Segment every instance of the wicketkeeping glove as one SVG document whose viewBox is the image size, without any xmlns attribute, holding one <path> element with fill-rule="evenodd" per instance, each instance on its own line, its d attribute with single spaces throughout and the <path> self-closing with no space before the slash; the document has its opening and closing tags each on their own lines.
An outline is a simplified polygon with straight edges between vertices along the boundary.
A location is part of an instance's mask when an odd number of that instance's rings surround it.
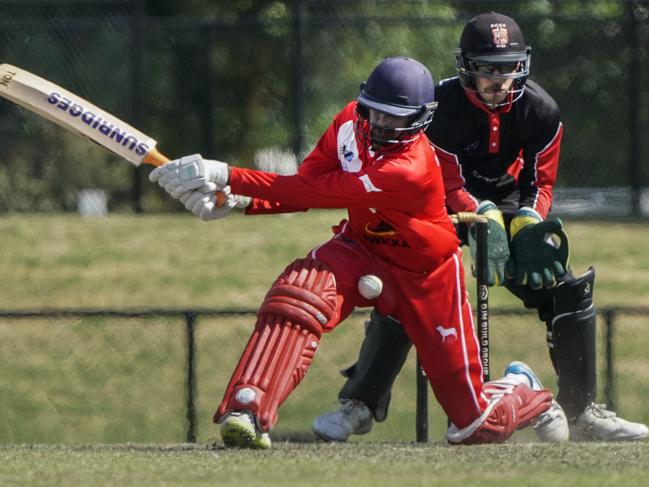
<svg viewBox="0 0 649 487">
<path fill-rule="evenodd" d="M 503 285 L 505 281 L 505 267 L 510 254 L 505 226 L 502 213 L 493 202 L 486 200 L 479 205 L 476 213 L 487 217 L 488 221 L 487 233 L 487 257 L 488 279 L 487 284 L 490 286 L 499 285 Z M 469 231 L 469 245 L 474 265 L 472 267 L 474 278 L 476 275 L 475 265 L 477 250 L 477 243 L 475 237 L 475 224 L 473 224 Z"/>
<path fill-rule="evenodd" d="M 534 289 L 538 289 L 542 287 L 551 288 L 557 284 L 558 279 L 565 275 L 567 269 L 569 257 L 569 242 L 560 219 L 556 218 L 543 220 L 539 214 L 530 207 L 522 207 L 511 222 L 510 229 L 512 254 L 507 263 L 506 271 L 507 277 L 514 280 L 516 284 L 529 286 Z"/>
</svg>

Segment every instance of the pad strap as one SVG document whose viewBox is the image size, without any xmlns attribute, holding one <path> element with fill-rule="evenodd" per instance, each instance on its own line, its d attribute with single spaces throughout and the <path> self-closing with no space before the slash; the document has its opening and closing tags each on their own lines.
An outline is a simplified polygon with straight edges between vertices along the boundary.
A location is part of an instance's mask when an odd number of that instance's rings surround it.
<svg viewBox="0 0 649 487">
<path fill-rule="evenodd" d="M 529 425 L 552 406 L 552 393 L 547 389 L 533 390 L 525 384 L 521 384 L 509 377 L 498 380 L 485 383 L 484 392 L 489 399 L 489 404 L 483 413 L 467 427 L 460 429 L 453 424 L 449 427 L 446 437 L 450 444 L 461 444 L 503 443 L 517 430 Z"/>
</svg>

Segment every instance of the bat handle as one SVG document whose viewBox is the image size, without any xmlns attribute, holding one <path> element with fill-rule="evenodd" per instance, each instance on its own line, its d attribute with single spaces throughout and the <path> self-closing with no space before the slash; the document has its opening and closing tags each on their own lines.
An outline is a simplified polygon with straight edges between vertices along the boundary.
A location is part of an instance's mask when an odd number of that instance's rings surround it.
<svg viewBox="0 0 649 487">
<path fill-rule="evenodd" d="M 161 153 L 155 148 L 151 149 L 145 156 L 142 161 L 143 163 L 151 165 L 157 167 L 162 165 L 169 161 L 170 159 Z"/>
<path fill-rule="evenodd" d="M 170 160 L 169 158 L 161 153 L 155 148 L 154 148 L 148 152 L 143 159 L 142 162 L 156 167 L 160 166 L 164 164 Z M 216 203 L 217 207 L 221 207 L 224 205 L 226 198 L 225 194 L 219 191 L 216 194 Z"/>
</svg>

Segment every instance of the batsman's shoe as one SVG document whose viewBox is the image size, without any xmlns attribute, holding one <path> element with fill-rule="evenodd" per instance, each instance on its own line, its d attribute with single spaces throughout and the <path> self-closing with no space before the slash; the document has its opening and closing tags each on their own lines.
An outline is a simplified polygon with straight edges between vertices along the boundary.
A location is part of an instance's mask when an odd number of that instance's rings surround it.
<svg viewBox="0 0 649 487">
<path fill-rule="evenodd" d="M 538 417 L 531 426 L 540 440 L 544 442 L 560 442 L 567 441 L 570 435 L 570 431 L 567 418 L 563 410 L 556 400 L 553 400 L 551 408 Z M 522 375 L 526 377 L 532 390 L 539 390 L 543 389 L 542 383 L 528 365 L 522 362 L 514 361 L 507 366 L 504 373 L 505 376 L 512 374 Z"/>
<path fill-rule="evenodd" d="M 271 445 L 271 441 L 268 433 L 260 430 L 256 424 L 254 417 L 251 413 L 247 412 L 234 411 L 229 413 L 219 420 L 222 439 L 226 447 L 231 448 L 269 449 Z"/>
<path fill-rule="evenodd" d="M 315 434 L 321 439 L 327 441 L 346 441 L 353 434 L 365 434 L 372 430 L 373 424 L 373 416 L 371 410 L 361 401 L 350 399 L 341 399 L 341 406 L 337 411 L 323 414 L 316 418 L 312 424 L 312 428 Z"/>
<path fill-rule="evenodd" d="M 605 404 L 599 404 L 591 403 L 577 418 L 570 426 L 570 438 L 574 441 L 633 441 L 642 440 L 649 436 L 649 429 L 646 425 L 625 420 L 617 416 L 614 412 L 607 410 Z"/>
</svg>

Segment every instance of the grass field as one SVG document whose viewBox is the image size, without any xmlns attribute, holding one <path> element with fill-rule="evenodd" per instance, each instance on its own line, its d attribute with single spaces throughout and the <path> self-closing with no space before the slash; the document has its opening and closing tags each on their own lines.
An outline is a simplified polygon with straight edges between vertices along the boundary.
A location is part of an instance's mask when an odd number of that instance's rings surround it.
<svg viewBox="0 0 649 487">
<path fill-rule="evenodd" d="M 207 446 L 181 445 L 38 446 L 0 447 L 0 481 L 3 485 L 36 487 L 58 485 L 127 486 L 201 486 L 238 487 L 343 486 L 368 487 L 419 486 L 424 487 L 453 485 L 495 487 L 554 487 L 645 486 L 649 462 L 649 443 L 631 444 L 570 444 L 566 445 L 514 444 L 461 447 L 374 442 L 346 444 L 282 443 L 267 451 L 231 451 Z"/>
<path fill-rule="evenodd" d="M 524 433 L 516 436 L 512 445 L 452 449 L 440 444 L 447 421 L 431 397 L 429 447 L 410 443 L 414 436 L 414 353 L 397 381 L 389 419 L 347 446 L 315 444 L 308 426 L 315 415 L 335 406 L 335 396 L 342 383 L 338 370 L 354 361 L 363 332 L 363 316 L 355 316 L 325 338 L 308 376 L 280 410 L 280 422 L 274 432 L 276 448 L 271 452 L 233 452 L 208 447 L 219 438 L 210 419 L 252 326 L 252 319 L 200 317 L 197 333 L 198 445 L 183 445 L 186 430 L 185 407 L 184 331 L 180 319 L 168 318 L 117 320 L 111 317 L 0 320 L 0 406 L 5 421 L 0 422 L 0 485 L 239 485 L 446 485 L 454 481 L 486 485 L 560 485 L 645 485 L 649 445 L 580 445 L 552 446 L 527 443 L 534 438 Z M 11 215 L 0 218 L 0 262 L 5 276 L 0 282 L 0 310 L 59 308 L 143 309 L 148 308 L 256 308 L 276 275 L 290 262 L 330 236 L 330 229 L 344 214 L 325 211 L 286 216 L 232 218 L 207 224 L 187 215 L 110 216 L 103 219 L 81 219 L 73 215 Z M 649 227 L 643 222 L 568 221 L 567 227 L 572 243 L 572 267 L 582 273 L 591 264 L 597 267 L 596 301 L 599 306 L 646 306 L 649 292 L 649 264 L 645 244 L 649 239 Z M 627 417 L 649 422 L 646 399 L 649 394 L 649 330 L 646 316 L 625 315 L 618 320 L 616 345 L 618 410 Z M 531 314 L 492 320 L 492 368 L 497 375 L 512 357 L 530 362 L 548 386 L 555 386 L 544 342 L 545 327 Z M 491 293 L 493 307 L 519 308 L 518 302 L 502 289 Z"/>
<path fill-rule="evenodd" d="M 218 222 L 206 223 L 184 214 L 152 216 L 113 216 L 103 219 L 81 219 L 75 216 L 12 215 L 0 218 L 0 264 L 10 278 L 0 282 L 0 309 L 55 307 L 254 307 L 259 303 L 273 279 L 291 261 L 331 236 L 330 228 L 343 217 L 345 213 L 334 211 L 315 211 L 304 214 L 250 217 L 236 215 Z M 589 265 L 595 265 L 598 272 L 596 294 L 599 305 L 645 305 L 649 281 L 649 264 L 645 244 L 649 237 L 649 226 L 644 222 L 586 222 L 567 222 L 567 228 L 571 241 L 571 263 L 576 273 L 584 272 Z M 518 302 L 506 292 L 493 292 L 492 305 L 518 306 Z"/>
</svg>

